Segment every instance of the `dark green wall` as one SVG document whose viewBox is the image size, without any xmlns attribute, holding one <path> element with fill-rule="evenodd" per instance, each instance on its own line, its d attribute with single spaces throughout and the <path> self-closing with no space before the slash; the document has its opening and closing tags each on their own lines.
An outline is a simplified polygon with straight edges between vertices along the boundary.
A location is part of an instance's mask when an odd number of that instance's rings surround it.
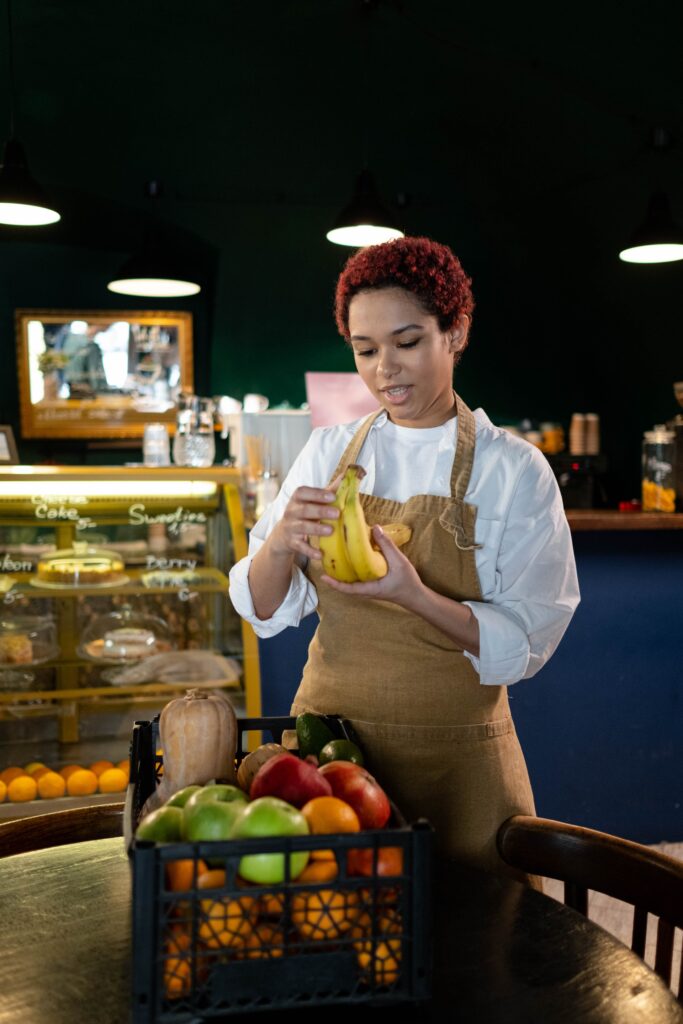
<svg viewBox="0 0 683 1024">
<path fill-rule="evenodd" d="M 679 146 L 653 155 L 646 140 L 652 123 L 675 124 L 682 67 L 664 8 L 658 20 L 645 18 L 636 2 L 592 6 L 590 34 L 578 15 L 550 32 L 547 7 L 536 0 L 522 14 L 508 5 L 463 9 L 435 0 L 379 3 L 366 44 L 362 4 L 349 0 L 269 2 L 251 6 L 209 0 L 195 9 L 183 3 L 94 5 L 78 0 L 22 0 L 15 13 L 18 125 L 36 176 L 52 187 L 65 213 L 62 224 L 28 233 L 0 229 L 0 345 L 6 371 L 0 378 L 1 421 L 18 424 L 12 311 L 17 307 L 149 308 L 106 292 L 106 280 L 139 239 L 152 210 L 142 191 L 145 180 L 161 178 L 166 193 L 154 208 L 205 275 L 200 296 L 164 305 L 194 313 L 197 388 L 207 394 L 263 391 L 275 403 L 304 401 L 304 371 L 353 368 L 331 318 L 335 279 L 348 251 L 326 242 L 325 232 L 348 199 L 365 147 L 387 203 L 405 193 L 404 229 L 452 244 L 472 278 L 477 306 L 471 340 L 457 384 L 470 406 L 482 405 L 495 421 L 559 419 L 567 426 L 573 410 L 600 413 L 613 500 L 638 494 L 642 430 L 675 415 L 672 381 L 683 378 L 680 333 L 681 264 L 637 268 L 618 262 L 617 251 L 641 217 L 653 186 L 668 188 L 676 217 L 683 221 Z M 93 458 L 87 451 L 25 444 L 18 438 L 22 457 Z"/>
</svg>

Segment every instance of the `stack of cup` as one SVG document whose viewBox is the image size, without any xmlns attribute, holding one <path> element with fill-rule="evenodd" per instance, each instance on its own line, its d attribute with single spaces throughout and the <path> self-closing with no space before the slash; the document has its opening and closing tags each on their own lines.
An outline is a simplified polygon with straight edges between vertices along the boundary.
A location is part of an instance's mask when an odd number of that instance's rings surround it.
<svg viewBox="0 0 683 1024">
<path fill-rule="evenodd" d="M 593 456 L 598 455 L 600 451 L 600 432 L 599 415 L 592 413 L 585 414 L 585 454 Z"/>
<path fill-rule="evenodd" d="M 143 447 L 143 461 L 146 466 L 170 466 L 170 448 L 168 431 L 165 423 L 147 423 L 144 428 Z"/>
<path fill-rule="evenodd" d="M 574 413 L 571 419 L 569 431 L 569 451 L 571 455 L 582 455 L 586 454 L 586 418 L 584 414 L 580 413 Z"/>
</svg>

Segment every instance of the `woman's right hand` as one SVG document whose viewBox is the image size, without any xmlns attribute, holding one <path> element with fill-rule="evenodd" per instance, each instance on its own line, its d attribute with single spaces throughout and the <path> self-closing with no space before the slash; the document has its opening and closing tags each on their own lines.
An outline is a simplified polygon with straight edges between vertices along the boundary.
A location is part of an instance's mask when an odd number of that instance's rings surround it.
<svg viewBox="0 0 683 1024">
<path fill-rule="evenodd" d="M 300 555 L 306 558 L 321 559 L 321 552 L 308 541 L 310 537 L 331 534 L 332 527 L 320 519 L 336 519 L 339 515 L 339 511 L 335 506 L 331 507 L 339 481 L 335 480 L 331 487 L 325 489 L 302 486 L 295 490 L 287 505 L 281 518 L 271 533 L 269 540 L 274 553 L 282 555 Z"/>
</svg>

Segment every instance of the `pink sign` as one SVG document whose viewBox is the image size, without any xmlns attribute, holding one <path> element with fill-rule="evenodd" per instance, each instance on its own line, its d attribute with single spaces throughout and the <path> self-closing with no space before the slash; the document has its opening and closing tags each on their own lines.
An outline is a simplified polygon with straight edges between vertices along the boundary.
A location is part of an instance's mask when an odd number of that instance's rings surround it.
<svg viewBox="0 0 683 1024">
<path fill-rule="evenodd" d="M 312 427 L 329 426 L 353 421 L 376 410 L 379 406 L 376 400 L 371 394 L 358 374 L 353 372 L 305 372 L 305 382 Z"/>
</svg>

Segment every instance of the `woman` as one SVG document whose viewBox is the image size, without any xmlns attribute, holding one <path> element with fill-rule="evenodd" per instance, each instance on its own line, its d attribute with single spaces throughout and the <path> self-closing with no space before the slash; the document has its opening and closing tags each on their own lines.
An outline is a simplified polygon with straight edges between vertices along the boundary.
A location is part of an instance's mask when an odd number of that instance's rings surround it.
<svg viewBox="0 0 683 1024">
<path fill-rule="evenodd" d="M 336 325 L 351 347 L 357 370 L 381 408 L 363 421 L 314 431 L 285 480 L 281 492 L 251 532 L 249 555 L 231 570 L 231 597 L 236 608 L 264 638 L 318 609 L 320 621 L 291 711 L 341 714 L 351 721 L 368 755 L 368 765 L 409 819 L 425 815 L 434 824 L 438 850 L 494 871 L 506 871 L 494 847 L 497 828 L 512 813 L 534 813 L 533 795 L 509 710 L 506 686 L 537 673 L 556 648 L 579 601 L 571 540 L 557 483 L 544 456 L 530 444 L 493 425 L 481 408 L 473 414 L 453 389 L 453 372 L 467 344 L 473 307 L 470 280 L 449 248 L 422 238 L 404 238 L 357 251 L 348 261 L 336 286 Z M 322 573 L 320 553 L 309 540 L 332 530 L 320 520 L 336 515 L 330 504 L 344 467 L 356 461 L 367 470 L 361 485 L 364 514 L 388 563 L 387 576 L 373 583 L 341 584 Z M 400 551 L 382 532 L 380 524 L 398 520 L 412 526 L 412 538 Z"/>
</svg>

